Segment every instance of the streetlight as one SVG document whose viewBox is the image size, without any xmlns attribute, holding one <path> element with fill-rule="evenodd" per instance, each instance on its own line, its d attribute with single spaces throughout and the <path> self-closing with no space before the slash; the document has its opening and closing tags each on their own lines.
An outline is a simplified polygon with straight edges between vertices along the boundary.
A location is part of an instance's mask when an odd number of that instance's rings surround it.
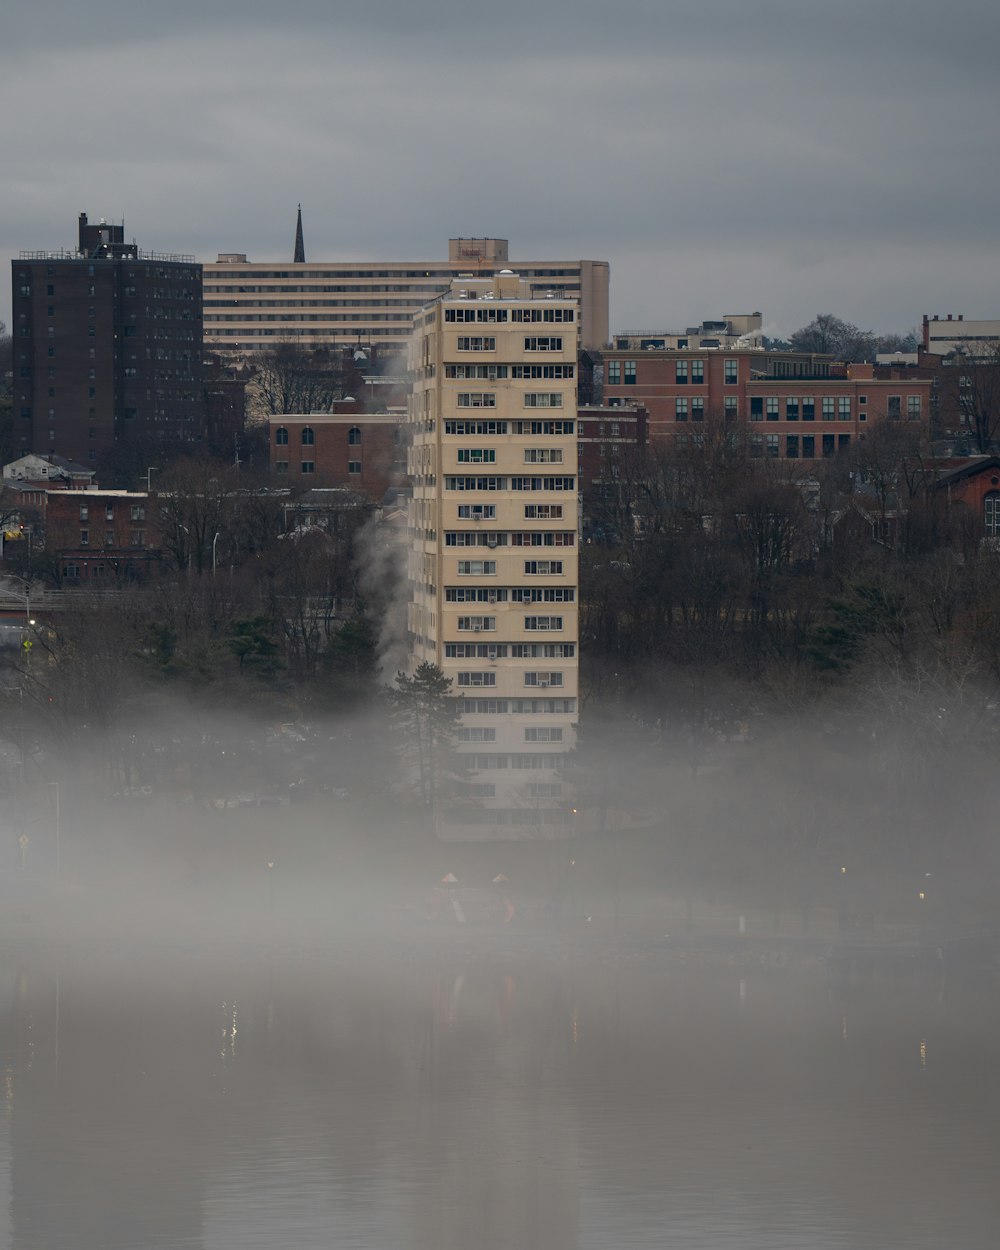
<svg viewBox="0 0 1000 1250">
<path fill-rule="evenodd" d="M 214 579 L 216 572 L 216 548 L 218 540 L 220 536 L 220 532 L 216 532 L 213 539 L 212 546 L 212 574 Z"/>
<path fill-rule="evenodd" d="M 59 882 L 61 875 L 61 834 L 60 789 L 58 781 L 54 781 L 47 784 L 55 790 L 55 839 L 56 861 L 56 881 Z"/>
<path fill-rule="evenodd" d="M 146 472 L 147 480 L 147 494 L 149 494 L 151 489 L 151 485 L 150 481 L 151 473 L 155 471 L 159 471 L 159 467 L 153 466 L 147 468 Z"/>
</svg>

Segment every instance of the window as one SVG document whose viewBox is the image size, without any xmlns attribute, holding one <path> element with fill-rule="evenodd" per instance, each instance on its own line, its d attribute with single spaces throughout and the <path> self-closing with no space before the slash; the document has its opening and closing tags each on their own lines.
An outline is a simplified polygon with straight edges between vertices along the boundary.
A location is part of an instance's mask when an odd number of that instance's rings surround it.
<svg viewBox="0 0 1000 1250">
<path fill-rule="evenodd" d="M 280 474 L 288 472 L 289 464 L 288 460 L 279 460 L 274 463 L 275 472 Z"/>
<path fill-rule="evenodd" d="M 802 435 L 802 458 L 807 459 L 815 458 L 815 436 L 811 435 Z"/>
<path fill-rule="evenodd" d="M 315 471 L 315 465 L 313 461 L 309 460 L 303 460 L 300 467 L 302 474 L 313 474 Z"/>
<path fill-rule="evenodd" d="M 457 453 L 457 460 L 459 464 L 473 463 L 478 464 L 496 462 L 496 449 L 470 448 L 460 448 Z"/>
<path fill-rule="evenodd" d="M 680 422 L 686 422 L 688 419 L 688 401 L 686 397 L 679 397 L 675 399 L 675 421 Z"/>
<path fill-rule="evenodd" d="M 831 396 L 826 396 L 822 398 L 822 418 L 824 422 L 834 421 L 835 416 L 834 398 Z"/>
<path fill-rule="evenodd" d="M 834 456 L 835 452 L 835 436 L 831 434 L 824 434 L 822 437 L 822 454 L 823 458 L 830 458 Z"/>
<path fill-rule="evenodd" d="M 704 418 L 704 398 L 700 396 L 691 397 L 691 420 L 695 422 L 701 422 Z"/>
<path fill-rule="evenodd" d="M 465 742 L 495 742 L 496 738 L 496 728 L 480 726 L 478 727 L 465 727 L 458 730 L 458 740 Z"/>
<path fill-rule="evenodd" d="M 992 491 L 984 495 L 984 523 L 986 536 L 993 538 L 1000 537 L 1000 492 Z"/>
<path fill-rule="evenodd" d="M 815 401 L 813 396 L 803 396 L 801 401 L 802 421 L 814 421 L 815 417 Z"/>
<path fill-rule="evenodd" d="M 607 384 L 616 386 L 621 384 L 621 362 L 617 360 L 612 360 L 607 362 Z"/>
<path fill-rule="evenodd" d="M 530 560 L 524 562 L 524 571 L 525 575 L 558 575 L 563 573 L 563 561 L 559 560 L 544 560 L 540 561 Z"/>
<path fill-rule="evenodd" d="M 302 445 L 314 445 L 315 441 L 315 435 L 312 427 L 306 426 L 301 430 L 301 441 Z"/>
<path fill-rule="evenodd" d="M 79 546 L 89 546 L 89 529 L 83 527 L 80 531 Z"/>
<path fill-rule="evenodd" d="M 525 393 L 524 398 L 524 406 L 532 408 L 561 408 L 563 404 L 563 394 L 557 393 Z"/>
<path fill-rule="evenodd" d="M 838 451 L 843 451 L 849 448 L 851 440 L 851 434 L 841 434 L 837 436 L 838 440 Z"/>
<path fill-rule="evenodd" d="M 457 341 L 457 351 L 496 351 L 496 339 L 492 336 L 458 336 Z"/>
<path fill-rule="evenodd" d="M 738 400 L 736 396 L 726 396 L 724 399 L 724 416 L 727 421 L 736 421 L 738 418 Z"/>
<path fill-rule="evenodd" d="M 347 470 L 349 474 L 356 475 L 360 475 L 362 472 L 362 462 L 358 461 L 348 461 Z"/>
<path fill-rule="evenodd" d="M 779 454 L 779 436 L 776 434 L 767 434 L 766 439 L 767 456 L 771 458 L 778 458 Z"/>
<path fill-rule="evenodd" d="M 563 674 L 559 672 L 542 671 L 542 672 L 529 671 L 524 673 L 524 685 L 529 686 L 554 687 L 561 687 L 563 683 Z"/>
<path fill-rule="evenodd" d="M 496 616 L 460 616 L 457 620 L 457 627 L 460 632 L 496 631 Z"/>
<path fill-rule="evenodd" d="M 526 519 L 561 519 L 563 515 L 563 505 L 545 504 L 543 505 L 525 505 L 524 514 Z"/>
<path fill-rule="evenodd" d="M 562 630 L 563 626 L 563 618 L 560 616 L 526 616 L 524 627 L 526 631 L 545 631 Z"/>
<path fill-rule="evenodd" d="M 724 382 L 728 385 L 733 385 L 738 383 L 738 360 L 727 358 L 724 362 Z"/>
<path fill-rule="evenodd" d="M 476 392 L 474 393 L 459 393 L 457 397 L 457 407 L 462 408 L 494 408 L 496 404 L 496 393 L 490 393 Z"/>
<path fill-rule="evenodd" d="M 471 519 L 475 520 L 484 519 L 494 519 L 496 515 L 496 509 L 495 505 L 486 505 L 482 504 L 470 505 L 458 505 L 457 514 L 459 519 Z"/>
<path fill-rule="evenodd" d="M 751 421 L 759 421 L 763 420 L 763 397 L 750 397 L 750 417 Z"/>
<path fill-rule="evenodd" d="M 694 360 L 690 362 L 691 382 L 694 385 L 704 385 L 704 360 Z"/>
<path fill-rule="evenodd" d="M 105 540 L 104 545 L 107 547 L 112 547 L 116 545 L 115 532 L 113 529 L 106 529 L 105 534 Z"/>
<path fill-rule="evenodd" d="M 538 727 L 525 727 L 524 732 L 524 740 L 528 742 L 563 742 L 563 728 L 554 726 L 540 726 Z"/>
<path fill-rule="evenodd" d="M 838 397 L 838 417 L 840 421 L 849 421 L 851 418 L 851 401 L 850 397 Z"/>
<path fill-rule="evenodd" d="M 921 416 L 921 397 L 918 395 L 912 395 L 907 397 L 907 415 L 909 420 L 919 420 Z"/>
<path fill-rule="evenodd" d="M 489 671 L 471 671 L 469 672 L 459 672 L 457 676 L 457 687 L 483 687 L 496 685 L 496 673 Z"/>
<path fill-rule="evenodd" d="M 89 509 L 87 504 L 81 504 L 79 510 L 79 519 L 86 522 L 89 518 Z"/>
<path fill-rule="evenodd" d="M 355 426 L 350 428 L 348 432 L 348 445 L 356 446 L 361 444 L 361 432 L 360 428 Z"/>
<path fill-rule="evenodd" d="M 763 438 L 760 434 L 755 434 L 750 436 L 750 454 L 751 458 L 761 458 L 763 454 Z"/>
<path fill-rule="evenodd" d="M 132 505 L 130 510 L 131 520 L 134 522 L 143 521 L 145 518 L 145 507 L 142 505 Z"/>
<path fill-rule="evenodd" d="M 283 426 L 278 426 L 275 432 L 275 444 L 280 446 L 287 445 L 289 441 L 288 429 Z"/>
<path fill-rule="evenodd" d="M 799 458 L 799 435 L 786 435 L 786 458 Z"/>
<path fill-rule="evenodd" d="M 624 360 L 624 383 L 627 385 L 635 385 L 637 380 L 636 369 L 636 362 L 633 360 Z"/>
<path fill-rule="evenodd" d="M 496 560 L 459 560 L 457 564 L 458 575 L 475 576 L 496 574 Z"/>
<path fill-rule="evenodd" d="M 536 463 L 548 463 L 561 464 L 563 461 L 563 453 L 562 449 L 535 448 L 525 449 L 524 456 L 524 462 L 533 464 Z"/>
<path fill-rule="evenodd" d="M 525 336 L 524 341 L 524 351 L 563 351 L 563 340 L 561 336 Z"/>
<path fill-rule="evenodd" d="M 682 385 L 688 384 L 688 360 L 677 360 L 675 363 L 675 383 Z"/>
<path fill-rule="evenodd" d="M 145 547 L 145 534 L 144 529 L 138 528 L 130 530 L 130 547 Z"/>
<path fill-rule="evenodd" d="M 779 420 L 779 401 L 777 397 L 767 397 L 765 403 L 767 421 L 775 421 Z"/>
<path fill-rule="evenodd" d="M 889 418 L 895 419 L 899 419 L 901 415 L 901 396 L 897 395 L 889 395 L 887 403 L 887 414 Z"/>
<path fill-rule="evenodd" d="M 797 421 L 799 418 L 799 401 L 797 397 L 791 396 L 787 396 L 785 402 L 785 419 L 788 421 Z"/>
</svg>

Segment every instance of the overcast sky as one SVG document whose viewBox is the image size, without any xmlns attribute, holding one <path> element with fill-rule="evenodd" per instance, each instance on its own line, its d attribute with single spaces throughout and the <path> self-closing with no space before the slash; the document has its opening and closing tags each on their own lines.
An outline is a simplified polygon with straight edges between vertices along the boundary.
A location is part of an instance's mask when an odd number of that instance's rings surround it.
<svg viewBox="0 0 1000 1250">
<path fill-rule="evenodd" d="M 825 310 L 879 331 L 906 331 L 925 313 L 1000 316 L 997 282 L 1000 5 L 994 0 L 689 0 L 504 0 L 485 7 L 456 0 L 177 0 L 157 5 L 121 0 L 12 0 L 0 26 L 0 110 L 4 130 L 0 241 L 6 258 L 25 248 L 75 247 L 77 214 L 120 219 L 142 247 L 214 260 L 219 251 L 246 251 L 252 260 L 291 259 L 297 201 L 303 204 L 307 259 L 444 259 L 450 235 L 508 237 L 511 259 L 607 258 L 612 274 L 612 329 L 674 329 L 729 312 L 761 310 L 772 333 L 787 333 Z M 4 265 L 0 317 L 10 323 L 10 266 Z"/>
</svg>

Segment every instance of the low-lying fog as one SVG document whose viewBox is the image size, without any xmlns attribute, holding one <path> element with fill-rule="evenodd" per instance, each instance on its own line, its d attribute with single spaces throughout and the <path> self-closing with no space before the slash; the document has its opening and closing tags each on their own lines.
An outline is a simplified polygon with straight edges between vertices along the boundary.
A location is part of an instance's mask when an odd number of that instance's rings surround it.
<svg viewBox="0 0 1000 1250">
<path fill-rule="evenodd" d="M 0 1247 L 88 1250 L 147 1247 L 412 1247 L 416 1250 L 570 1250 L 683 1245 L 707 1250 L 993 1248 L 998 1224 L 997 988 L 992 776 L 969 777 L 971 753 L 942 751 L 934 775 L 913 776 L 912 740 L 952 714 L 915 701 L 898 714 L 906 738 L 857 741 L 831 723 L 789 723 L 764 739 L 753 722 L 662 743 L 662 726 L 629 724 L 610 710 L 571 764 L 580 820 L 566 840 L 447 845 L 433 838 L 431 816 L 406 790 L 378 717 L 257 724 L 163 707 L 112 753 L 96 730 L 62 749 L 7 717 L 2 760 L 0 1014 L 4 1099 L 0 1128 Z"/>
</svg>

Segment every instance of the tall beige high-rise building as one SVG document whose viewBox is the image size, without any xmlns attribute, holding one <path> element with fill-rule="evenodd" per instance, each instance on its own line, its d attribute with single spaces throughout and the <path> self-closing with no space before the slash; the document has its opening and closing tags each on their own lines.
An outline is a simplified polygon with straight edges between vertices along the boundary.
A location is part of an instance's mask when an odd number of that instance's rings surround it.
<svg viewBox="0 0 1000 1250">
<path fill-rule="evenodd" d="M 383 350 L 405 350 L 416 313 L 430 300 L 447 291 L 453 279 L 465 275 L 476 277 L 491 275 L 509 264 L 507 240 L 491 238 L 450 239 L 447 261 L 251 262 L 244 253 L 221 253 L 216 263 L 203 265 L 205 343 L 217 349 L 245 353 L 273 347 L 276 342 L 293 341 L 308 348 L 369 344 Z M 595 260 L 535 261 L 517 262 L 518 274 L 557 296 L 577 299 L 581 347 L 602 348 L 609 340 L 609 263 Z M 300 230 L 296 236 L 296 253 L 305 257 Z"/>
<path fill-rule="evenodd" d="M 413 487 L 409 521 L 409 626 L 414 667 L 424 660 L 438 665 L 451 680 L 464 708 L 458 746 L 468 768 L 460 784 L 466 799 L 442 803 L 436 819 L 439 836 L 448 839 L 560 836 L 572 826 L 571 800 L 561 766 L 573 744 L 578 698 L 578 531 L 576 383 L 579 306 L 576 300 L 556 297 L 508 270 L 490 279 L 462 280 L 417 316 L 412 344 L 409 466 Z"/>
</svg>

